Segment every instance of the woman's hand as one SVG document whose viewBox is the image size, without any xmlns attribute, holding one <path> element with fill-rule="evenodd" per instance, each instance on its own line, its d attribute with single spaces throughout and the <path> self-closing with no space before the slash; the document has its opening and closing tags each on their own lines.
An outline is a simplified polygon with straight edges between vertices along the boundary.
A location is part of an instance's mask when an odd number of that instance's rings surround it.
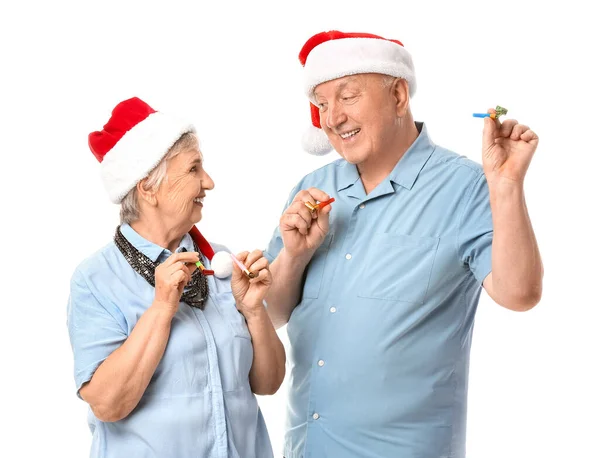
<svg viewBox="0 0 600 458">
<path fill-rule="evenodd" d="M 269 268 L 269 263 L 260 250 L 255 250 L 250 253 L 246 251 L 238 254 L 237 259 L 243 263 L 250 272 L 257 276 L 253 278 L 248 278 L 244 272 L 234 263 L 231 282 L 232 291 L 238 309 L 247 319 L 258 313 L 264 308 L 263 301 L 272 282 L 272 278 Z"/>
<path fill-rule="evenodd" d="M 199 256 L 197 252 L 183 252 L 173 254 L 157 267 L 155 271 L 155 294 L 154 305 L 174 316 L 178 309 L 181 296 L 186 285 L 190 282 L 193 271 L 197 268 L 195 264 L 199 260 Z"/>
</svg>

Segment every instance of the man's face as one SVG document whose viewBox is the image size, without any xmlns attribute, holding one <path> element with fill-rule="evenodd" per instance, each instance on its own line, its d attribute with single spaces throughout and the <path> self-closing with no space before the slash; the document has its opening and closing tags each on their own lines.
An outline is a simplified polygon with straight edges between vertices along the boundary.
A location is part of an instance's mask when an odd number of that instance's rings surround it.
<svg viewBox="0 0 600 458">
<path fill-rule="evenodd" d="M 350 163 L 358 164 L 383 154 L 391 145 L 396 132 L 395 127 L 398 119 L 397 112 L 397 100 L 394 94 L 392 85 L 383 83 L 387 80 L 383 75 L 370 73 L 343 77 L 320 84 L 314 89 L 315 103 L 319 109 L 321 126 L 335 150 Z"/>
</svg>

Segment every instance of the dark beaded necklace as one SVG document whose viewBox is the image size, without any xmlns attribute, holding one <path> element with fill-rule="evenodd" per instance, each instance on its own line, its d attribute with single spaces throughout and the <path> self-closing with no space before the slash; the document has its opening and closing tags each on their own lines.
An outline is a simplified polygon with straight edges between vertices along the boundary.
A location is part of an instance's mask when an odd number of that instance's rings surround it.
<svg viewBox="0 0 600 458">
<path fill-rule="evenodd" d="M 160 264 L 153 261 L 138 250 L 124 237 L 120 230 L 120 227 L 117 227 L 114 238 L 114 242 L 132 268 L 139 274 L 153 287 L 155 287 L 155 269 Z M 195 308 L 204 309 L 206 299 L 208 296 L 208 284 L 206 276 L 202 275 L 200 270 L 194 270 L 191 281 L 186 287 L 181 297 L 182 301 Z M 195 242 L 194 243 L 194 250 L 200 252 Z"/>
</svg>

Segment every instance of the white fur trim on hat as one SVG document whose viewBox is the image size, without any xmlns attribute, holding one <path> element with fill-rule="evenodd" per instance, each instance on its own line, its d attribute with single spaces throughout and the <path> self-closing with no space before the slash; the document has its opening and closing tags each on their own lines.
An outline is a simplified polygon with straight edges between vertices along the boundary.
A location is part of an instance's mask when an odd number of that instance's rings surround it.
<svg viewBox="0 0 600 458">
<path fill-rule="evenodd" d="M 364 73 L 378 73 L 406 79 L 408 83 L 411 98 L 416 90 L 416 82 L 413 63 L 410 55 L 403 46 L 385 39 L 369 38 L 356 38 L 350 37 L 327 41 L 317 46 L 308 53 L 304 67 L 304 90 L 310 100 L 314 102 L 313 91 L 316 86 L 324 82 L 350 75 Z"/>
<path fill-rule="evenodd" d="M 145 119 L 137 124 L 126 133 L 104 157 L 101 166 L 102 180 L 112 202 L 118 204 L 133 187 L 153 170 L 177 140 L 184 134 L 188 132 L 195 132 L 195 128 L 190 124 L 178 119 L 160 112 L 154 112 Z"/>
</svg>

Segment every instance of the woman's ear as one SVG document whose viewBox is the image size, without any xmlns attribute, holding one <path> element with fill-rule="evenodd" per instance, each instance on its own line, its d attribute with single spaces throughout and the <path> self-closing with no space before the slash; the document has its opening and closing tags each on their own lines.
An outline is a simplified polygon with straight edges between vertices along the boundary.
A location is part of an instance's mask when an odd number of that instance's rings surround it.
<svg viewBox="0 0 600 458">
<path fill-rule="evenodd" d="M 138 194 L 138 198 L 141 199 L 151 206 L 156 206 L 157 202 L 156 193 L 150 190 L 147 190 L 146 187 L 147 178 L 144 178 L 137 183 L 136 188 Z"/>
</svg>

